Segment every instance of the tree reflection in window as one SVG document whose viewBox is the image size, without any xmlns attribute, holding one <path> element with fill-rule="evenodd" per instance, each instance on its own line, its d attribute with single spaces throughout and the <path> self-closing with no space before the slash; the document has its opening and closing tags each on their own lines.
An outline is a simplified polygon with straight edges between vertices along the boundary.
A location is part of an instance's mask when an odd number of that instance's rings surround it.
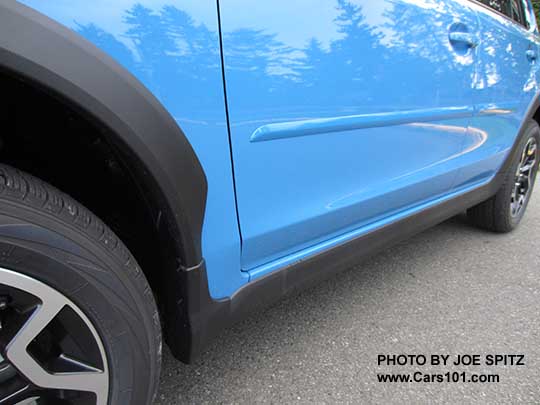
<svg viewBox="0 0 540 405">
<path fill-rule="evenodd" d="M 523 24 L 525 20 L 522 5 L 521 0 L 481 0 L 479 1 L 494 10 L 507 16 L 517 22 Z"/>
</svg>

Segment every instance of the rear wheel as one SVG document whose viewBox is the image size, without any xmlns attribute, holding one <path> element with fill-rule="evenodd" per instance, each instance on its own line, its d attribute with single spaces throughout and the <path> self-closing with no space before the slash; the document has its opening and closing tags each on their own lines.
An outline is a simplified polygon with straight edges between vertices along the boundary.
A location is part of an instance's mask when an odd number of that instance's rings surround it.
<svg viewBox="0 0 540 405">
<path fill-rule="evenodd" d="M 161 335 L 159 319 L 152 293 L 142 272 L 128 250 L 106 225 L 74 200 L 36 178 L 0 164 L 0 404 L 56 404 L 61 405 L 150 404 L 158 382 L 161 352 Z"/>
<path fill-rule="evenodd" d="M 468 210 L 468 215 L 472 223 L 482 228 L 501 233 L 510 232 L 518 226 L 524 215 L 532 194 L 540 160 L 540 128 L 536 121 L 530 120 L 527 128 L 518 148 L 520 153 L 515 157 L 500 189 L 494 197 Z"/>
</svg>

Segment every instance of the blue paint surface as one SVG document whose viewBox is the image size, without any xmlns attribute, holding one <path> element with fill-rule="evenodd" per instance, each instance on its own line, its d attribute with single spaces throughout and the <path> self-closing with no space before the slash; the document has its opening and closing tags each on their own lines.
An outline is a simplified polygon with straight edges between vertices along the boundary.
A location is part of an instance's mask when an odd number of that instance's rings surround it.
<svg viewBox="0 0 540 405">
<path fill-rule="evenodd" d="M 217 5 L 215 0 L 91 0 L 26 0 L 22 2 L 72 29 L 113 57 L 143 83 L 162 103 L 176 120 L 188 138 L 200 160 L 208 180 L 208 198 L 203 231 L 202 247 L 210 282 L 210 292 L 214 298 L 227 297 L 249 280 L 239 269 L 240 253 L 240 241 L 236 212 L 225 108 L 218 29 Z"/>
<path fill-rule="evenodd" d="M 198 154 L 210 184 L 203 236 L 203 254 L 207 263 L 211 295 L 216 298 L 230 296 L 246 282 L 412 213 L 417 210 L 489 181 L 511 147 L 530 103 L 538 92 L 538 65 L 530 56 L 539 49 L 536 29 L 520 27 L 472 0 L 307 0 L 260 2 L 229 0 L 220 2 L 223 50 L 221 54 L 216 0 L 54 0 L 26 0 L 22 1 L 77 32 L 116 59 L 150 89 L 176 119 Z M 227 127 L 225 89 L 229 114 L 230 142 Z"/>
</svg>

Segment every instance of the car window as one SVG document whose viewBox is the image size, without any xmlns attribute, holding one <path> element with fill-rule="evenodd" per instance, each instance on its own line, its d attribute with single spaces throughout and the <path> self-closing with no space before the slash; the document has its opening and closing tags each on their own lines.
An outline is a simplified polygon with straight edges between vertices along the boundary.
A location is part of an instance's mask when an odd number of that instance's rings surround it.
<svg viewBox="0 0 540 405">
<path fill-rule="evenodd" d="M 524 6 L 522 0 L 478 0 L 483 4 L 498 12 L 503 14 L 507 16 L 516 22 L 522 25 L 526 26 L 528 25 L 525 17 Z"/>
</svg>

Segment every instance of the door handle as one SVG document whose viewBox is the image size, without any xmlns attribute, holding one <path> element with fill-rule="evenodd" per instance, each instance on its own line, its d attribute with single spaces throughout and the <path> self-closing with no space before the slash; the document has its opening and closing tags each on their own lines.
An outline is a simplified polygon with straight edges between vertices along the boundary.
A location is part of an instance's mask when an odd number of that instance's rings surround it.
<svg viewBox="0 0 540 405">
<path fill-rule="evenodd" d="M 478 46 L 478 40 L 476 36 L 476 35 L 466 32 L 450 32 L 449 35 L 450 42 L 454 45 L 459 43 L 464 44 L 470 48 L 474 48 Z"/>
<path fill-rule="evenodd" d="M 528 60 L 532 62 L 537 60 L 538 59 L 538 55 L 536 51 L 532 50 L 527 50 L 526 54 L 528 59 Z"/>
</svg>

